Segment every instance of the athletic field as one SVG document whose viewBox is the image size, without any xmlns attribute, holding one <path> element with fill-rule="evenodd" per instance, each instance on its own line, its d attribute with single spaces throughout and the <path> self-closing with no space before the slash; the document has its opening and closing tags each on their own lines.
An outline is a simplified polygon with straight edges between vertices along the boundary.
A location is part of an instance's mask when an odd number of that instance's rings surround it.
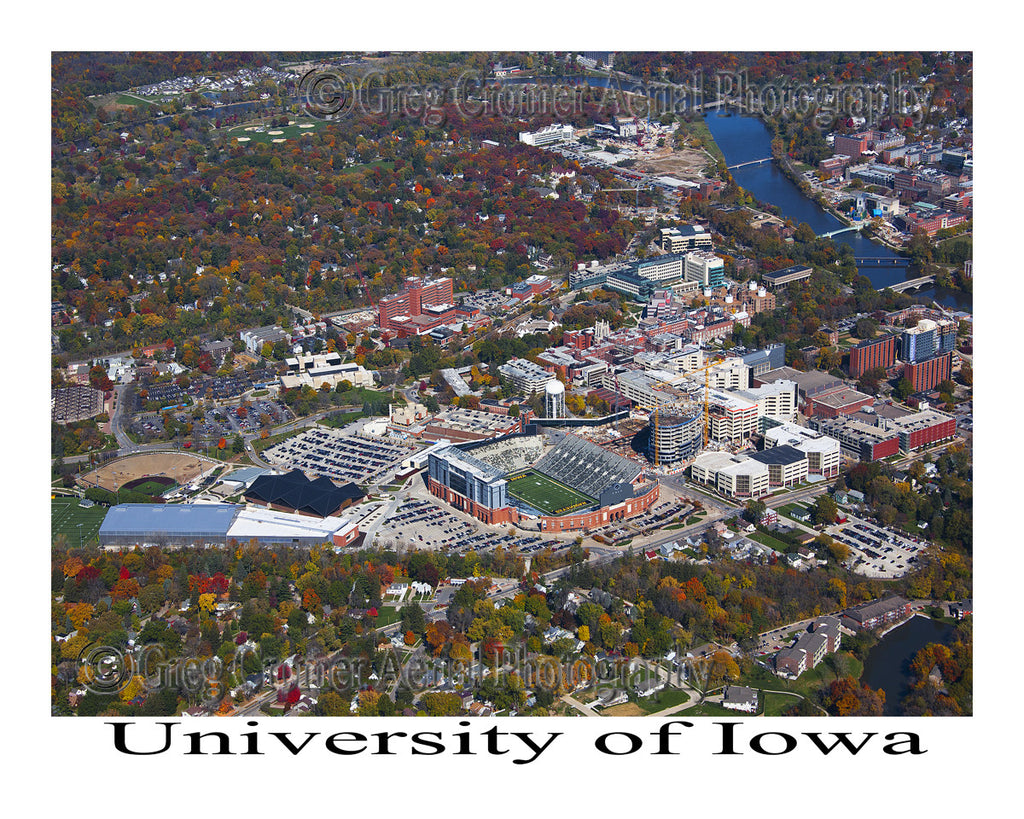
<svg viewBox="0 0 1024 819">
<path fill-rule="evenodd" d="M 80 507 L 78 498 L 56 497 L 51 500 L 51 542 L 55 541 L 58 535 L 64 534 L 68 546 L 77 548 L 79 544 L 79 523 L 81 523 L 81 543 L 84 545 L 97 538 L 99 529 L 108 509 L 98 504 L 88 508 Z"/>
<path fill-rule="evenodd" d="M 533 470 L 529 470 L 521 474 L 508 477 L 508 488 L 509 494 L 548 515 L 559 515 L 568 513 L 594 504 L 596 500 Z"/>
</svg>

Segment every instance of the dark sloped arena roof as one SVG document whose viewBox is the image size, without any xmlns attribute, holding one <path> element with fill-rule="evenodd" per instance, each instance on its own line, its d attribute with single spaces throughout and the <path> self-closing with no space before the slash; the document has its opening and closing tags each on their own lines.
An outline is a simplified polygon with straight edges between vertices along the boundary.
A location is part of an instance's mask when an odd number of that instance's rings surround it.
<svg viewBox="0 0 1024 819">
<path fill-rule="evenodd" d="M 258 501 L 292 509 L 299 512 L 325 517 L 335 514 L 347 503 L 361 499 L 365 494 L 352 482 L 339 487 L 326 477 L 319 477 L 313 480 L 308 479 L 301 470 L 295 469 L 282 475 L 262 475 L 253 482 L 245 495 L 248 500 Z"/>
</svg>

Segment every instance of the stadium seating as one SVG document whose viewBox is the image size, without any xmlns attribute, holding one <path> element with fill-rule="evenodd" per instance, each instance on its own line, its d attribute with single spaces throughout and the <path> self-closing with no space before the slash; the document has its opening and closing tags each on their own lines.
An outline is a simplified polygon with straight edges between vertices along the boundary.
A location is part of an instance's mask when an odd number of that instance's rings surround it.
<svg viewBox="0 0 1024 819">
<path fill-rule="evenodd" d="M 555 448 L 538 461 L 534 468 L 546 475 L 576 490 L 597 499 L 603 490 L 615 483 L 631 483 L 642 471 L 640 466 L 625 458 L 605 450 L 597 445 L 571 434 L 566 434 Z"/>
<path fill-rule="evenodd" d="M 497 442 L 488 446 L 472 449 L 472 455 L 482 461 L 508 474 L 524 470 L 530 466 L 540 458 L 543 451 L 543 440 L 538 436 L 527 438 L 519 438 Z"/>
</svg>

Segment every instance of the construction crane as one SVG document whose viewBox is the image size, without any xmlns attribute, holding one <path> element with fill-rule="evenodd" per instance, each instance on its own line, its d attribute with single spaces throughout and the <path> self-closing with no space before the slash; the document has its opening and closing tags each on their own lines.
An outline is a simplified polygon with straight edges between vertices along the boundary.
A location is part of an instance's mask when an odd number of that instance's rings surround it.
<svg viewBox="0 0 1024 819">
<path fill-rule="evenodd" d="M 710 371 L 726 359 L 722 356 L 717 356 L 714 360 L 704 366 L 685 372 L 683 376 L 689 376 L 702 372 L 704 373 L 704 392 L 702 417 L 703 447 L 707 447 L 710 434 Z M 635 403 L 635 408 L 653 412 L 654 426 L 652 433 L 654 437 L 652 446 L 655 466 L 660 466 L 659 437 L 660 410 L 681 403 L 681 398 L 652 404 L 645 404 Z M 669 381 L 658 381 L 652 385 L 652 389 L 661 386 L 675 386 Z M 615 376 L 616 392 L 621 395 L 617 372 Z"/>
</svg>

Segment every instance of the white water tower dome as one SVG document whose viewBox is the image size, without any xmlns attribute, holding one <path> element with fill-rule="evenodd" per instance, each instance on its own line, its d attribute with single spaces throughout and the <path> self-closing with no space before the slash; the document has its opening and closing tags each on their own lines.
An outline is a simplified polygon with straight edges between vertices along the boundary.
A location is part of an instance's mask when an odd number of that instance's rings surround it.
<svg viewBox="0 0 1024 819">
<path fill-rule="evenodd" d="M 563 418 L 567 415 L 565 403 L 565 387 L 559 380 L 554 380 L 545 385 L 545 394 L 544 398 L 545 414 L 547 418 Z"/>
<path fill-rule="evenodd" d="M 762 298 L 766 296 L 766 291 L 764 287 L 758 289 L 758 297 L 762 297 Z"/>
<path fill-rule="evenodd" d="M 751 280 L 748 284 L 748 289 L 751 291 L 756 291 L 758 288 L 757 282 L 755 280 Z"/>
<path fill-rule="evenodd" d="M 705 288 L 703 291 L 703 295 L 706 297 L 710 298 L 712 295 L 712 288 Z"/>
<path fill-rule="evenodd" d="M 733 298 L 732 294 L 727 294 L 725 297 L 725 303 L 728 304 L 732 304 L 734 299 Z"/>
</svg>

